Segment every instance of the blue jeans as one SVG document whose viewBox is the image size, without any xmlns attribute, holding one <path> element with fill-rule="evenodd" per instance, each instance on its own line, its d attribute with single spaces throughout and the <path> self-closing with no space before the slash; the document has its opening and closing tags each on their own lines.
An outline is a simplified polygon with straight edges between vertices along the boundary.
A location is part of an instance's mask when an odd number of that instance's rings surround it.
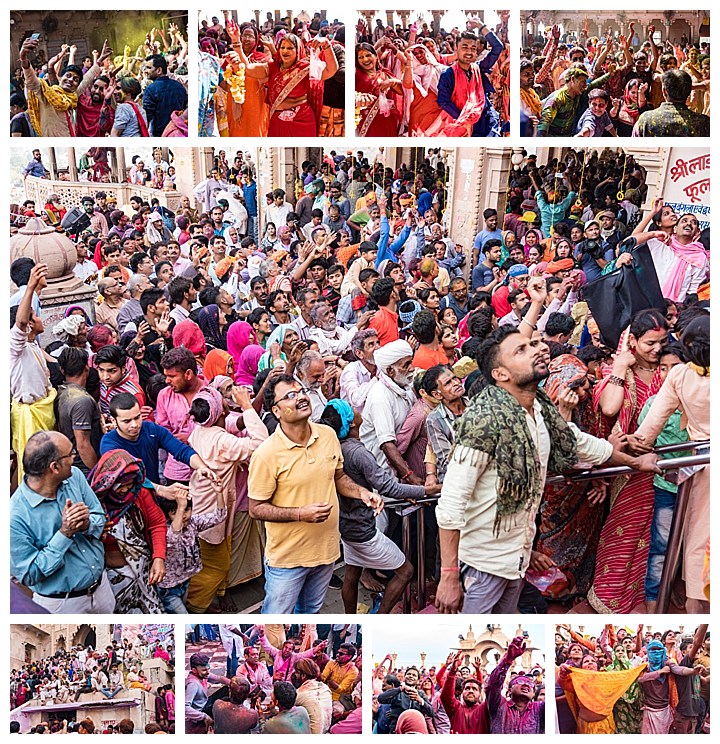
<svg viewBox="0 0 720 744">
<path fill-rule="evenodd" d="M 248 237 L 252 237 L 257 245 L 258 241 L 258 217 L 249 215 L 248 218 L 247 229 L 247 233 Z"/>
<path fill-rule="evenodd" d="M 322 608 L 334 567 L 334 563 L 308 568 L 304 567 L 290 568 L 273 568 L 265 562 L 265 596 L 261 612 L 263 614 L 289 614 L 294 612 L 298 614 L 318 614 Z"/>
<path fill-rule="evenodd" d="M 658 597 L 659 589 L 674 511 L 676 499 L 676 494 L 654 486 L 654 510 L 651 531 L 651 537 L 645 583 L 645 595 L 647 600 L 656 601 Z"/>
<path fill-rule="evenodd" d="M 103 688 L 101 691 L 107 699 L 111 699 L 115 697 L 123 688 L 119 687 L 111 691 L 109 688 Z"/>
<path fill-rule="evenodd" d="M 173 614 L 187 614 L 187 609 L 183 601 L 188 589 L 189 584 L 188 580 L 174 587 L 166 588 L 159 587 L 158 592 L 162 602 L 165 612 Z"/>
</svg>

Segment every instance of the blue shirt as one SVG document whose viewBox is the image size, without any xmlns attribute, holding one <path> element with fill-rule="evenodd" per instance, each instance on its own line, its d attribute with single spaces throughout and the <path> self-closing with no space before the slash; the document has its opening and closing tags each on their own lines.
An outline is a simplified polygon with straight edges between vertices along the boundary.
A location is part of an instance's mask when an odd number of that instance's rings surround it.
<svg viewBox="0 0 720 744">
<path fill-rule="evenodd" d="M 390 229 L 389 222 L 386 216 L 381 216 L 380 223 L 380 236 L 378 242 L 378 252 L 375 264 L 377 270 L 384 260 L 389 259 L 393 261 L 397 261 L 397 255 L 402 249 L 410 234 L 410 229 L 406 224 L 402 229 L 398 237 L 389 245 Z"/>
<path fill-rule="evenodd" d="M 242 187 L 243 194 L 245 201 L 245 207 L 250 217 L 258 217 L 257 194 L 257 183 L 253 181 L 249 184 L 243 184 Z"/>
<path fill-rule="evenodd" d="M 575 201 L 576 192 L 571 190 L 563 202 L 552 204 L 547 201 L 543 192 L 539 190 L 534 194 L 541 217 L 541 231 L 545 237 L 550 237 L 550 230 L 551 226 L 564 220 L 567 212 Z"/>
<path fill-rule="evenodd" d="M 184 111 L 188 106 L 188 94 L 182 84 L 166 76 L 161 76 L 146 88 L 143 97 L 143 106 L 147 119 L 150 136 L 161 136 L 169 123 L 173 112 L 178 111 Z"/>
<path fill-rule="evenodd" d="M 502 241 L 503 238 L 501 229 L 491 231 L 484 229 L 475 236 L 473 246 L 473 250 L 479 254 L 479 253 L 486 242 L 491 239 L 496 239 Z"/>
<path fill-rule="evenodd" d="M 143 421 L 140 434 L 136 441 L 132 441 L 122 438 L 116 429 L 104 434 L 100 444 L 100 455 L 115 449 L 123 449 L 142 461 L 145 466 L 147 479 L 155 484 L 159 483 L 159 450 L 164 449 L 180 462 L 189 466 L 191 457 L 196 454 L 193 448 L 178 439 L 163 427 L 148 421 Z"/>
<path fill-rule="evenodd" d="M 421 216 L 424 216 L 425 212 L 432 208 L 433 194 L 429 191 L 425 191 L 421 193 L 418 199 L 418 211 Z"/>
<path fill-rule="evenodd" d="M 73 467 L 71 476 L 59 486 L 55 499 L 48 499 L 34 491 L 23 480 L 10 502 L 10 543 L 11 573 L 21 583 L 41 595 L 61 594 L 89 587 L 101 578 L 104 568 L 104 549 L 100 539 L 106 520 L 104 509 L 79 469 Z M 68 499 L 75 503 L 86 503 L 90 511 L 90 524 L 87 531 L 67 537 L 59 531 L 62 524 L 62 513 Z"/>
<path fill-rule="evenodd" d="M 489 79 L 488 74 L 497 61 L 505 46 L 494 33 L 490 32 L 484 37 L 490 48 L 490 52 L 478 63 L 472 63 L 478 65 L 485 95 L 485 108 L 483 114 L 473 126 L 471 137 L 500 136 L 499 131 L 493 131 L 499 123 L 497 114 L 494 110 L 489 96 L 496 91 Z M 437 90 L 437 104 L 454 119 L 458 118 L 461 112 L 452 100 L 455 83 L 455 72 L 451 65 L 439 76 Z M 487 116 L 488 111 L 494 111 L 494 117 Z"/>
<path fill-rule="evenodd" d="M 29 175 L 40 178 L 44 177 L 46 173 L 49 173 L 45 167 L 42 162 L 32 159 L 28 164 L 23 171 L 23 175 Z"/>
</svg>

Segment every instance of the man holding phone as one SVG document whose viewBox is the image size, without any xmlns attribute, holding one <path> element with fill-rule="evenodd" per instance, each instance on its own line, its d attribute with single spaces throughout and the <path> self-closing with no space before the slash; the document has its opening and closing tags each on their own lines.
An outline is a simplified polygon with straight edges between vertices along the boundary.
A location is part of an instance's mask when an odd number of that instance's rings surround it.
<svg viewBox="0 0 720 744">
<path fill-rule="evenodd" d="M 24 41 L 20 50 L 20 62 L 23 70 L 28 97 L 28 112 L 34 129 L 38 136 L 51 136 L 58 137 L 77 136 L 73 114 L 78 104 L 78 97 L 89 88 L 101 73 L 103 64 L 113 53 L 106 40 L 97 61 L 83 77 L 82 67 L 75 65 L 66 65 L 62 68 L 57 85 L 51 85 L 44 79 L 38 78 L 28 58 L 36 56 L 39 46 L 39 34 L 33 34 Z M 61 63 L 67 51 L 63 50 L 47 64 L 51 71 L 55 64 Z"/>
</svg>

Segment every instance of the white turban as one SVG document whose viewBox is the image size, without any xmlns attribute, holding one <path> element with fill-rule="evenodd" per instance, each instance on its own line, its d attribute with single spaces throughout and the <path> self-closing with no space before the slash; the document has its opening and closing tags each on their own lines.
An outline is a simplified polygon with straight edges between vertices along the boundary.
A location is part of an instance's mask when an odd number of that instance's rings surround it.
<svg viewBox="0 0 720 744">
<path fill-rule="evenodd" d="M 384 371 L 402 359 L 413 356 L 413 351 L 409 343 L 403 340 L 398 340 L 389 343 L 377 349 L 374 353 L 374 361 L 378 368 Z"/>
</svg>

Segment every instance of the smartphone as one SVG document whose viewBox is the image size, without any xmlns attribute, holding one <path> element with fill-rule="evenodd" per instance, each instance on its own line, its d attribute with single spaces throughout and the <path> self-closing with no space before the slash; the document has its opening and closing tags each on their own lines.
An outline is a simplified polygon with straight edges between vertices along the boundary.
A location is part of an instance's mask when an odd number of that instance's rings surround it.
<svg viewBox="0 0 720 744">
<path fill-rule="evenodd" d="M 33 33 L 30 37 L 31 40 L 39 40 L 40 38 L 40 33 Z"/>
</svg>

